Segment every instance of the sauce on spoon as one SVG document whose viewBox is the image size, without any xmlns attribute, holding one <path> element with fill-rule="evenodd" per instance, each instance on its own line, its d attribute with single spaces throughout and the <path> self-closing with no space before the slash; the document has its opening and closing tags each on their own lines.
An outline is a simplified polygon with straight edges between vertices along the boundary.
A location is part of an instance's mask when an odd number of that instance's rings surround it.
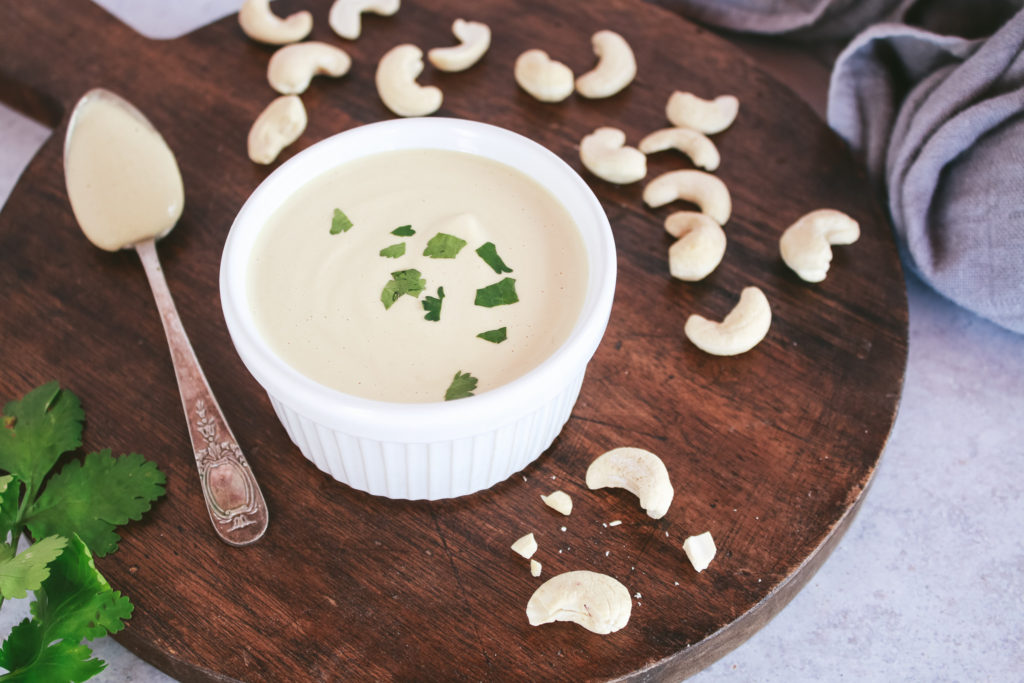
<svg viewBox="0 0 1024 683">
<path fill-rule="evenodd" d="M 82 231 L 95 246 L 108 251 L 115 251 L 149 239 L 160 238 L 169 232 L 180 217 L 184 206 L 184 191 L 181 175 L 173 153 L 157 130 L 131 104 L 107 90 L 97 89 L 88 93 L 75 108 L 68 128 L 75 133 L 66 140 L 64 157 L 66 184 L 73 211 Z"/>
</svg>

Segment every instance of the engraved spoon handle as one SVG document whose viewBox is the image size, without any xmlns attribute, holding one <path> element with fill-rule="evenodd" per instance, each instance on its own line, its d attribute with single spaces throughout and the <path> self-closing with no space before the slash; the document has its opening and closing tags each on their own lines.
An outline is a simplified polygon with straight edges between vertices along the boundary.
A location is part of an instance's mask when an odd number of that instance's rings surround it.
<svg viewBox="0 0 1024 683">
<path fill-rule="evenodd" d="M 215 399 L 180 320 L 160 265 L 154 239 L 136 243 L 135 248 L 144 267 L 160 314 L 170 350 L 205 500 L 215 531 L 226 543 L 237 546 L 253 543 L 264 535 L 268 522 L 268 510 L 260 488 Z"/>
</svg>

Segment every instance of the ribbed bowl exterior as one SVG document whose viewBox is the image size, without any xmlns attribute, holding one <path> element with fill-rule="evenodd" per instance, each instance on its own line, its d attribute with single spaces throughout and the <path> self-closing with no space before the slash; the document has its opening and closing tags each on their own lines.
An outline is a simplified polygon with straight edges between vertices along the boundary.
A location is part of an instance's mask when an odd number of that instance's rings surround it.
<svg viewBox="0 0 1024 683">
<path fill-rule="evenodd" d="M 580 391 L 584 373 L 583 369 L 561 392 L 528 413 L 495 429 L 458 439 L 428 442 L 398 442 L 356 437 L 318 423 L 293 410 L 271 395 L 271 402 L 288 435 L 303 455 L 323 471 L 339 481 L 361 491 L 390 498 L 435 500 L 466 495 L 488 488 L 520 471 L 540 456 L 552 443 L 567 421 Z"/>
</svg>

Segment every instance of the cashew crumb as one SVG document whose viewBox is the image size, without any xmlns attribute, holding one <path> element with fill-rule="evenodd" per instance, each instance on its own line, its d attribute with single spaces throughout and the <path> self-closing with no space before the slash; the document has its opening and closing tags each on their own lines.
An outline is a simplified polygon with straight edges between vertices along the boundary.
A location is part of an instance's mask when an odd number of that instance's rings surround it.
<svg viewBox="0 0 1024 683">
<path fill-rule="evenodd" d="M 567 527 L 565 526 L 561 526 L 560 529 L 562 532 L 566 532 L 567 531 Z"/>
<path fill-rule="evenodd" d="M 525 558 L 530 558 L 536 551 L 538 546 L 533 533 L 532 532 L 518 539 L 512 544 L 511 549 L 518 554 Z"/>
<path fill-rule="evenodd" d="M 622 524 L 621 520 L 615 520 L 608 523 L 609 528 L 610 527 L 614 527 Z"/>
</svg>

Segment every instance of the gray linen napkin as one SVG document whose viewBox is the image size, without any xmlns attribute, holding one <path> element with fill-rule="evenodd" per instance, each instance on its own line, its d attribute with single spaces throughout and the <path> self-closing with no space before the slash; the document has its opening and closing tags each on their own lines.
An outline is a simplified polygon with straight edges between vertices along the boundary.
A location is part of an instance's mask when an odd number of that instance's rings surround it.
<svg viewBox="0 0 1024 683">
<path fill-rule="evenodd" d="M 953 36 L 943 36 L 900 24 L 875 25 L 856 37 L 838 58 L 832 74 L 828 105 L 828 122 L 864 159 L 873 180 L 886 191 L 889 211 L 905 261 L 941 294 L 1008 329 L 1024 334 L 1024 11 L 1020 11 L 989 38 L 970 40 Z"/>
<path fill-rule="evenodd" d="M 934 288 L 953 301 L 1015 332 L 1024 333 L 1024 9 L 1024 0 L 668 0 L 688 18 L 731 30 L 792 36 L 807 39 L 845 37 L 873 23 L 853 39 L 836 61 L 829 90 L 828 123 L 864 161 L 876 188 L 885 196 L 904 262 Z M 934 32 L 902 23 L 879 23 L 905 20 L 934 28 Z"/>
</svg>

